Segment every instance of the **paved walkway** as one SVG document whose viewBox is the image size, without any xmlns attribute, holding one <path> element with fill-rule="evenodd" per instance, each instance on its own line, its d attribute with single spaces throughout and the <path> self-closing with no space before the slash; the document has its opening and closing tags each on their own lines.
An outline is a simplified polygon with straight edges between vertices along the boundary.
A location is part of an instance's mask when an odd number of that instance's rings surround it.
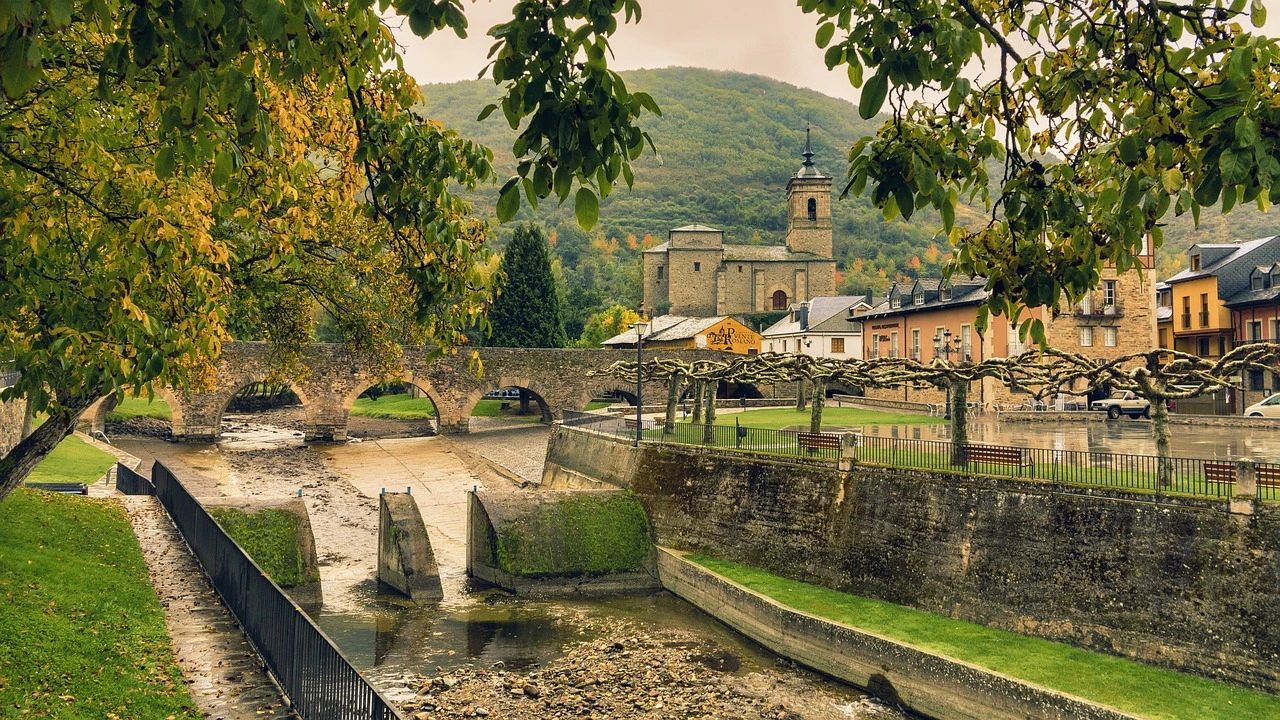
<svg viewBox="0 0 1280 720">
<path fill-rule="evenodd" d="M 550 434 L 550 426 L 544 424 L 513 421 L 491 418 L 471 417 L 470 422 L 470 433 L 446 436 L 449 441 L 468 453 L 480 457 L 510 474 L 532 483 L 540 483 Z"/>
<path fill-rule="evenodd" d="M 155 498 L 147 496 L 121 496 L 120 501 L 127 509 L 150 572 L 152 583 L 165 610 L 166 622 L 177 659 L 194 701 L 205 717 L 223 720 L 280 719 L 298 717 L 286 708 L 282 694 L 269 678 L 259 658 L 248 643 L 234 619 L 218 597 L 161 505 Z"/>
</svg>

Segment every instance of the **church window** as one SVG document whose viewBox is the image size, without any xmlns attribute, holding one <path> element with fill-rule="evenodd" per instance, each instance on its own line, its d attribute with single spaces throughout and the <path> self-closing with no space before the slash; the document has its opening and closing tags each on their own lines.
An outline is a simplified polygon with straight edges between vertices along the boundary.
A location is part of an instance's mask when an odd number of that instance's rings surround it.
<svg viewBox="0 0 1280 720">
<path fill-rule="evenodd" d="M 700 272 L 701 268 L 701 263 L 699 262 L 694 262 L 694 272 Z"/>
<path fill-rule="evenodd" d="M 740 274 L 743 270 L 743 266 L 742 265 L 739 265 L 737 266 L 737 270 Z"/>
<path fill-rule="evenodd" d="M 772 309 L 776 311 L 789 309 L 788 308 L 787 294 L 782 290 L 777 290 L 772 296 Z"/>
<path fill-rule="evenodd" d="M 815 198 L 809 198 L 807 202 L 808 220 L 817 220 L 817 202 Z"/>
</svg>

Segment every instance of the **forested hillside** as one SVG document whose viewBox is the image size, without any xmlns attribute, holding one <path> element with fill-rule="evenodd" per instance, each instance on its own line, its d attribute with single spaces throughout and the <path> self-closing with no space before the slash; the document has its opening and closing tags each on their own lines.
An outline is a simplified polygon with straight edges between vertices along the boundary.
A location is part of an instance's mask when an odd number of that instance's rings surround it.
<svg viewBox="0 0 1280 720">
<path fill-rule="evenodd" d="M 663 243 L 668 229 L 695 222 L 723 229 L 730 243 L 782 243 L 785 230 L 785 185 L 801 162 L 806 122 L 812 123 L 815 164 L 833 177 L 836 194 L 842 189 L 848 148 L 859 136 L 874 131 L 881 120 L 862 121 L 851 103 L 759 76 L 691 68 L 622 72 L 630 89 L 648 91 L 663 109 L 663 116 L 646 121 L 659 155 L 648 152 L 637 163 L 634 189 L 617 188 L 602 204 L 599 225 L 588 235 L 576 227 L 571 204 L 543 203 L 535 213 L 524 207 L 519 218 L 540 222 L 548 228 L 566 301 L 568 335 L 576 338 L 589 314 L 617 303 L 636 308 L 640 299 L 638 252 L 647 244 Z M 836 255 L 841 291 L 884 290 L 896 275 L 913 272 L 936 273 L 949 250 L 944 239 L 935 242 L 936 214 L 918 214 L 909 221 L 884 222 L 865 198 L 850 198 L 833 202 Z M 474 120 L 483 107 L 498 97 L 491 81 L 477 81 L 425 86 L 426 114 L 493 148 L 502 180 L 515 172 L 509 150 L 515 134 L 497 112 L 481 124 Z M 1272 234 L 1273 214 L 1263 214 L 1250 207 L 1236 210 L 1227 219 L 1207 213 L 1199 230 L 1194 230 L 1188 217 L 1171 223 L 1161 258 L 1162 274 L 1172 272 L 1189 242 L 1250 239 Z M 473 198 L 480 212 L 492 214 L 498 188 L 495 184 Z M 969 218 L 980 223 L 980 207 Z"/>
</svg>

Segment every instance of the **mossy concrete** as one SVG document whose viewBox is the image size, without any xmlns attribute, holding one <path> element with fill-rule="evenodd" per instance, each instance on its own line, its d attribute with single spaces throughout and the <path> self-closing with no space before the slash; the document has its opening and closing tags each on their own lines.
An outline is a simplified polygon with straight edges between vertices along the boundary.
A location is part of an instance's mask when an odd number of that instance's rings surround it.
<svg viewBox="0 0 1280 720">
<path fill-rule="evenodd" d="M 469 499 L 467 567 L 471 576 L 520 594 L 541 596 L 596 595 L 652 590 L 660 587 L 654 565 L 652 538 L 645 510 L 637 498 L 623 491 L 544 491 L 533 493 L 502 493 L 472 492 Z"/>
<path fill-rule="evenodd" d="M 422 517 L 414 497 L 406 493 L 382 493 L 380 497 L 377 576 L 379 581 L 417 603 L 443 599 L 443 591 L 436 561 Z"/>
<path fill-rule="evenodd" d="M 256 498 L 206 497 L 199 500 L 228 535 L 241 546 L 253 561 L 296 602 L 303 605 L 316 605 L 323 601 L 315 539 L 305 503 L 301 499 L 271 500 Z"/>
</svg>

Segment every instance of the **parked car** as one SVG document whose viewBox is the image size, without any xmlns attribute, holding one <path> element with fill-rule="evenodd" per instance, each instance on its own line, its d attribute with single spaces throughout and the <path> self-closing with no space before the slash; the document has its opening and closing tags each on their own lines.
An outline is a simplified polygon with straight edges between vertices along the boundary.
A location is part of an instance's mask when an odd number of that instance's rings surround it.
<svg viewBox="0 0 1280 720">
<path fill-rule="evenodd" d="M 1089 410 L 1096 411 L 1105 411 L 1110 419 L 1118 419 L 1122 414 L 1134 418 L 1141 417 L 1150 418 L 1150 402 L 1139 397 L 1131 391 L 1117 391 L 1107 398 L 1092 402 Z"/>
<path fill-rule="evenodd" d="M 1244 415 L 1252 417 L 1280 417 L 1280 393 L 1276 393 L 1257 403 L 1245 408 Z"/>
</svg>

